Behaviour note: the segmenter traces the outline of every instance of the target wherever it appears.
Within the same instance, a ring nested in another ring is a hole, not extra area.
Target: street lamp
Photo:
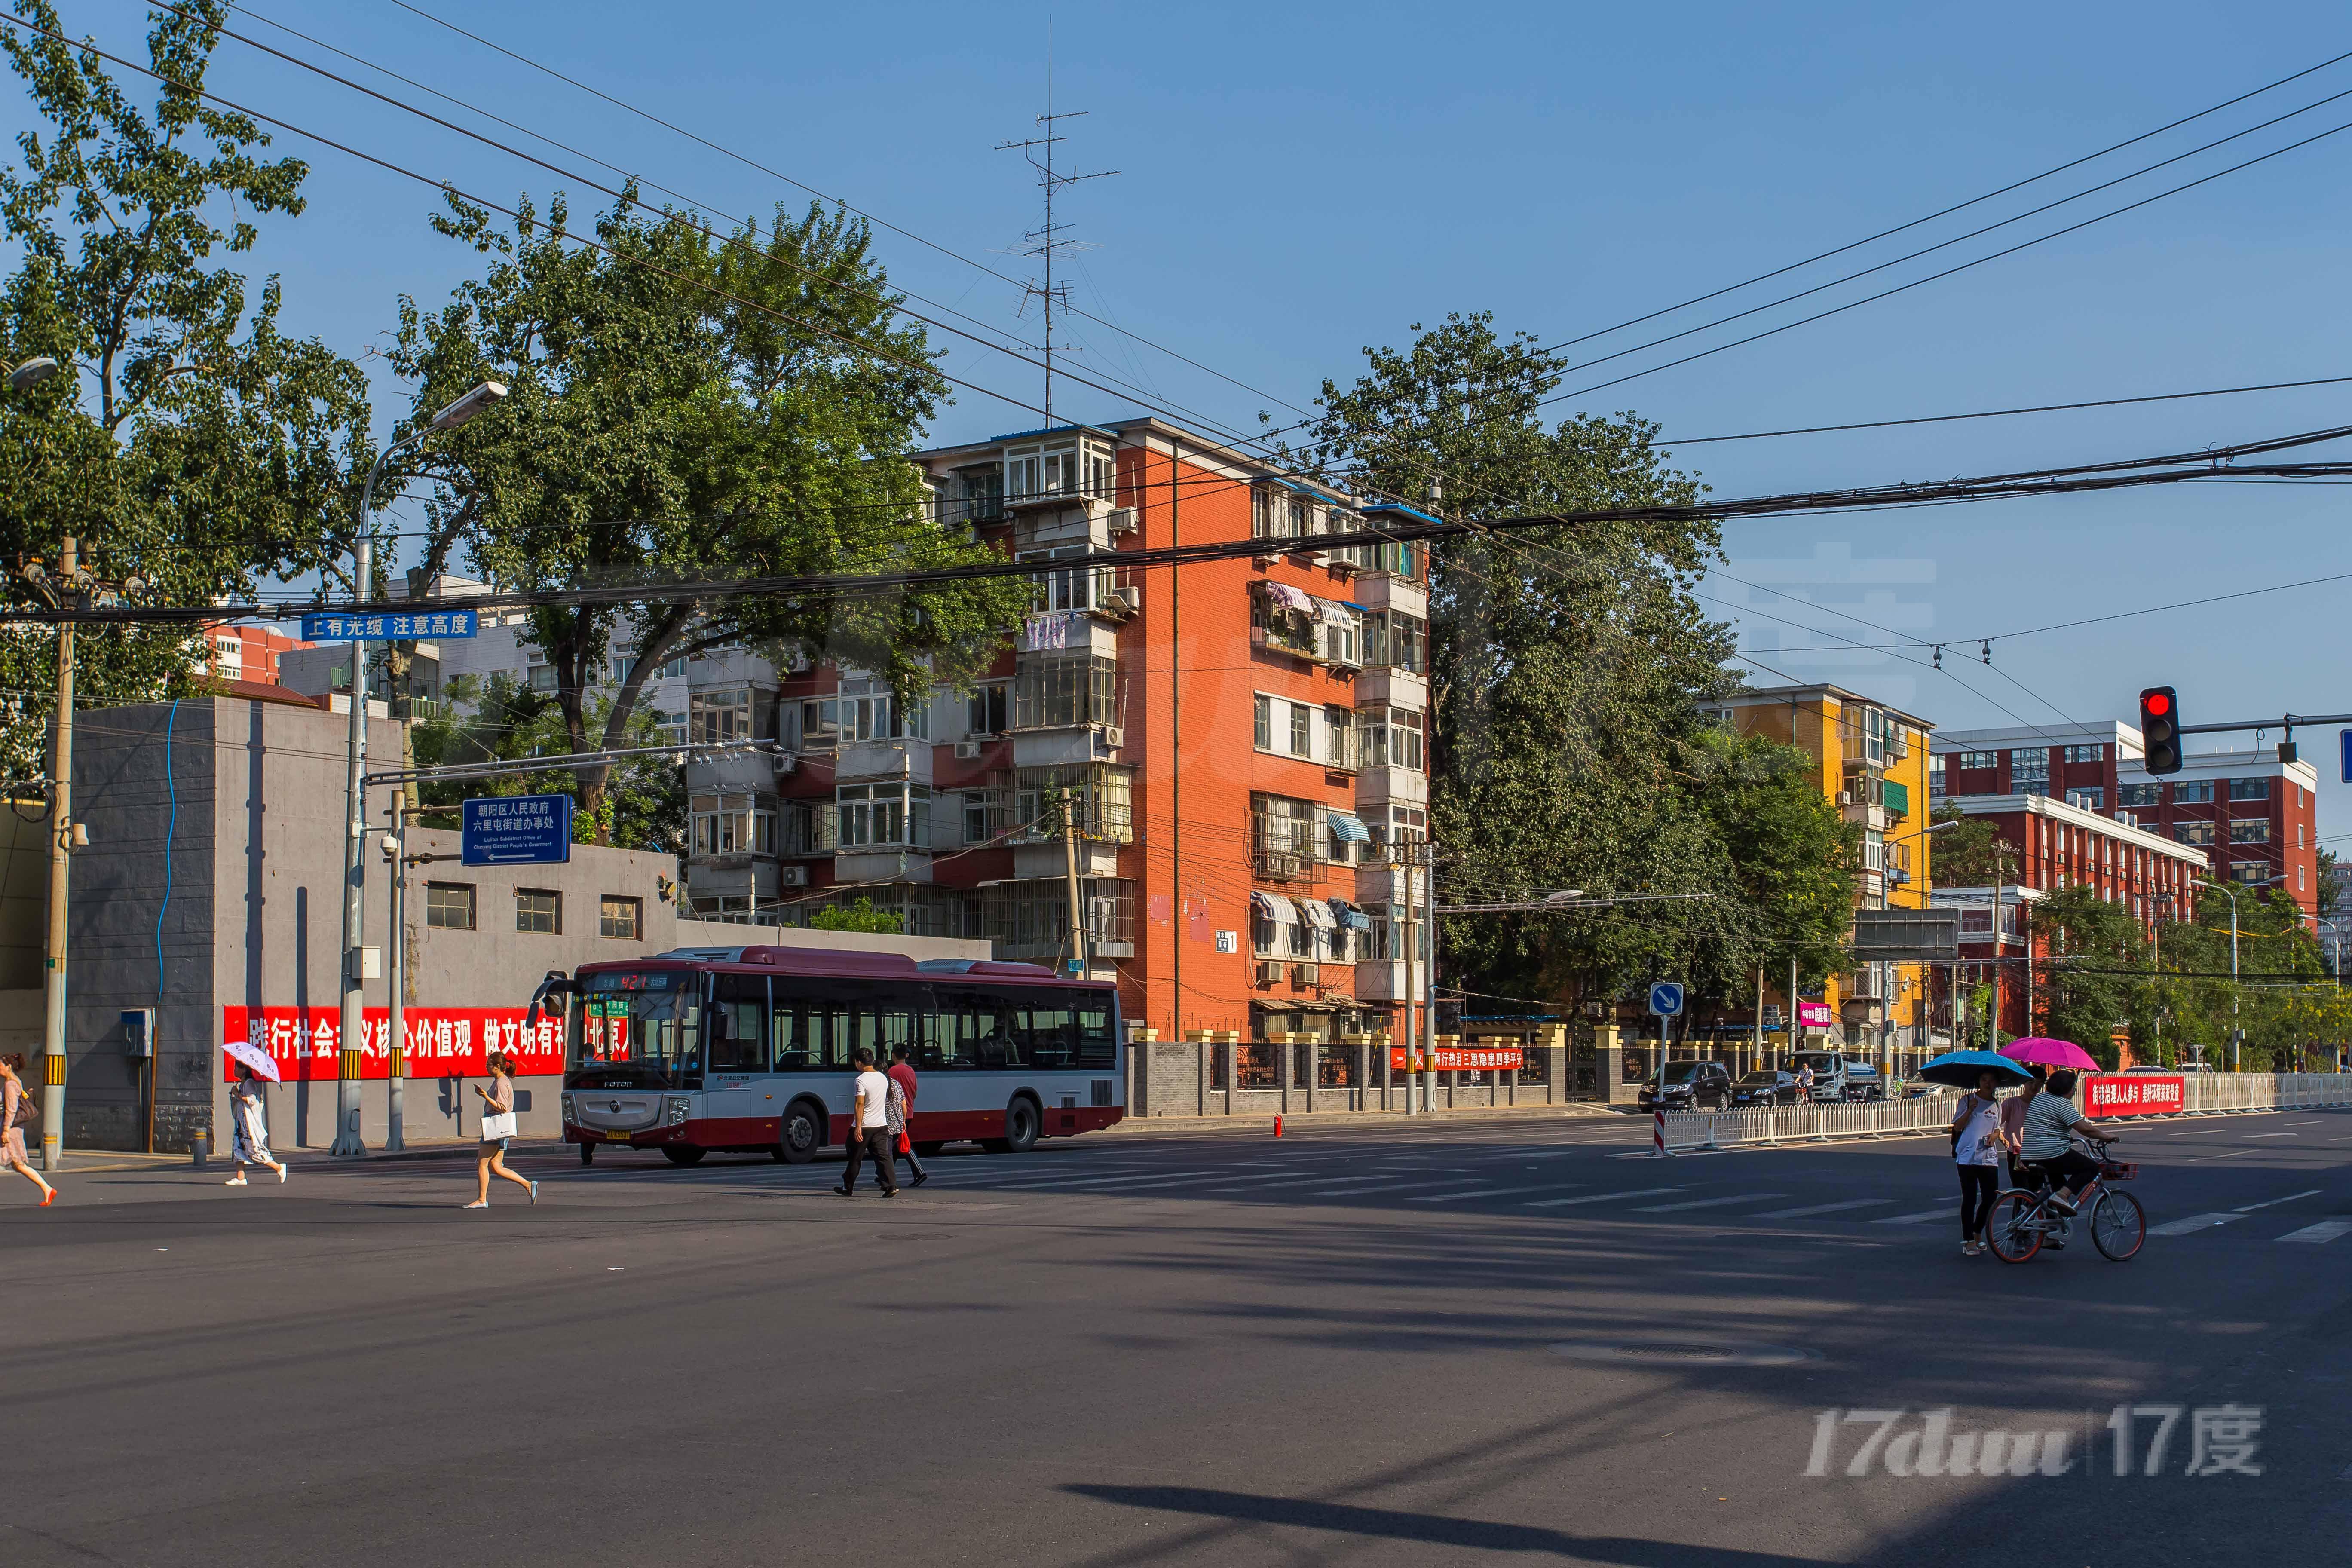
[[[2224,883],[2208,879],[2193,879],[2194,884],[2222,891],[2230,900],[2231,910],[2231,976],[2232,983],[2232,1028],[2231,1045],[2231,1071],[2241,1071],[2242,1032],[2239,1025],[2239,918],[2235,889]],[[2245,884],[2249,887],[2269,887],[2284,882],[2286,878],[2280,876]]]
[[[360,1132],[360,1064],[364,1037],[363,998],[363,900],[368,828],[364,806],[366,640],[355,637],[351,646],[352,671],[347,752],[347,824],[345,846],[342,961],[340,991],[337,1131],[331,1152],[338,1156],[365,1153]],[[364,605],[372,590],[373,568],[371,520],[374,492],[390,458],[432,435],[458,427],[488,409],[508,394],[504,384],[485,380],[437,412],[425,426],[391,444],[374,459],[365,483],[353,545],[352,601]]]
[[[1880,1037],[1879,1067],[1883,1084],[1890,1079],[1890,1042],[1893,1025],[1894,997],[1882,997],[1883,1006]],[[1961,819],[1954,818],[1931,824],[1895,838],[1884,840],[1883,848],[1963,826]],[[1891,887],[1895,868],[1890,864],[1880,868],[1881,910],[1890,909]],[[1889,972],[1882,976],[1882,992],[1893,990],[1893,963],[1878,961]]]

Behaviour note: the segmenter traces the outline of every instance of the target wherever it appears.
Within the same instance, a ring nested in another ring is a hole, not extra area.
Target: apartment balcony
[[[1134,528],[1133,510],[1115,507],[1108,495],[1089,495],[1070,489],[1005,498],[1002,503],[1003,516],[1013,523],[1015,550],[1087,545],[1104,550],[1111,548],[1116,539]]]
[[[1428,612],[1428,591],[1425,584],[1384,572],[1357,575],[1348,596],[1354,602],[1371,611],[1391,610],[1426,621]]]
[[[1356,675],[1354,702],[1359,707],[1392,706],[1424,712],[1429,709],[1429,688],[1425,675],[1388,666],[1366,666]]]
[[[835,779],[842,784],[885,779],[907,781],[929,786],[932,782],[933,744],[926,739],[901,738],[886,740],[840,741],[835,751]]]
[[[772,792],[778,775],[797,767],[797,758],[781,758],[774,753],[742,752],[690,756],[684,766],[685,784],[688,794],[732,794]],[[789,759],[792,768],[782,765]]]
[[[895,847],[871,846],[836,850],[834,859],[834,879],[840,883],[892,882],[930,883],[933,879],[933,857],[929,850]]]
[[[1363,766],[1356,773],[1357,802],[1360,808],[1386,807],[1392,804],[1425,808],[1429,798],[1427,775],[1421,770],[1391,766]]]
[[[1401,960],[1360,961],[1352,965],[1353,993],[1358,1001],[1369,1003],[1393,1003],[1405,999],[1405,963]]]
[[[1066,877],[1068,852],[1057,835],[1049,841],[1014,847],[1013,877],[1017,880]],[[1118,845],[1082,837],[1076,845],[1078,874],[1083,879],[1115,878],[1118,872]]]

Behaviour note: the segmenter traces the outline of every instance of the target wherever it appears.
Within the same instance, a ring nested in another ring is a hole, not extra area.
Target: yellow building
[[[1816,760],[1818,784],[1864,833],[1864,868],[1855,878],[1855,908],[1926,908],[1931,885],[1928,774],[1930,722],[1834,685],[1757,689],[1711,705],[1717,719],[1739,733],[1761,736],[1802,749]],[[1790,997],[1788,971],[1766,977],[1764,1002],[1784,1023],[1779,1035],[1767,1035],[1778,1056],[1791,1048],[1787,1025],[1796,1021],[1795,1048],[1843,1047],[1901,1076],[1933,1054],[1924,965],[1873,963],[1829,978],[1820,991]],[[1808,1017],[1796,1017],[1796,1005],[1804,1005]]]

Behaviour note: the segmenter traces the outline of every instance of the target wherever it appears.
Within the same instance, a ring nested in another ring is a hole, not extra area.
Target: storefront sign
[[[523,1008],[468,1009],[411,1007],[404,1011],[408,1077],[486,1076],[485,1054],[492,1048],[516,1055],[515,1076],[551,1076],[562,1071],[563,1047],[561,1016],[542,1016],[535,1029],[526,1029]],[[332,1080],[337,1078],[340,1019],[336,1007],[223,1007],[223,1041],[244,1040],[268,1050],[278,1065],[283,1082]],[[377,1006],[365,1010],[361,1076],[366,1080],[388,1077],[388,1010]],[[224,1057],[224,1079],[234,1078],[234,1064]]]
[[[2185,1084],[2182,1077],[2153,1074],[2098,1075],[2088,1079],[2082,1102],[2085,1115],[2093,1118],[2147,1114],[2179,1113],[2185,1105]]]
[[[1826,1002],[1817,1003],[1800,1002],[1797,1008],[1800,1026],[1806,1028],[1829,1028],[1832,1023],[1832,1010]]]
[[[1499,1069],[1517,1070],[1523,1066],[1524,1051],[1518,1047],[1439,1047],[1428,1051],[1410,1051],[1405,1047],[1391,1047],[1391,1071],[1444,1071]]]

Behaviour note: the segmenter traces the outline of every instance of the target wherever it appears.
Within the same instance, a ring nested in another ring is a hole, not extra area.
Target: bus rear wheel
[[[663,1146],[663,1153],[671,1163],[680,1166],[689,1166],[699,1163],[705,1156],[708,1151],[700,1146],[669,1144]]]
[[[919,1157],[928,1159],[935,1157],[945,1147],[945,1141],[927,1141],[914,1142],[913,1147]]]

